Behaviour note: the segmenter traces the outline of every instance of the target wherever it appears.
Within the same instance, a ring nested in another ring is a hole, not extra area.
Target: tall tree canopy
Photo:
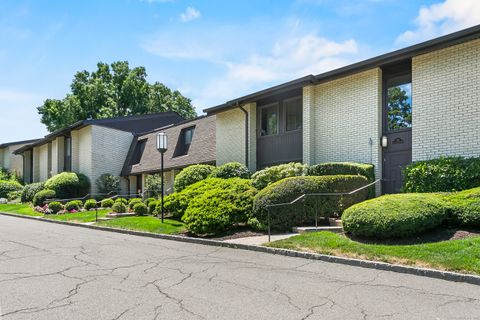
[[[53,99],[48,99],[44,101],[43,105],[37,108],[41,118],[41,122],[46,125],[50,132],[66,127],[78,121],[88,119],[97,119],[171,111],[175,111],[187,119],[197,116],[190,100],[177,91],[173,91],[161,83],[157,82],[151,84],[146,81],[146,71],[144,67],[138,67],[131,69],[127,61],[119,61],[111,64],[98,63],[96,72],[80,71],[75,74],[71,87],[71,91],[63,100]]]

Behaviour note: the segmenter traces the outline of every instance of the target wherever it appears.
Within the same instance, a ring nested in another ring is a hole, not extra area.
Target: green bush
[[[460,191],[480,186],[480,158],[444,157],[431,160],[414,162],[404,170],[404,184],[403,191],[408,192],[441,192]]]
[[[84,209],[88,211],[89,210],[97,208],[97,201],[94,199],[89,199],[85,201],[84,205]]]
[[[116,213],[125,213],[127,212],[127,208],[126,204],[125,204],[121,202],[115,202],[113,206],[112,207],[112,211]]]
[[[124,198],[116,198],[115,201],[115,203],[121,203],[126,205],[128,204],[128,200]]]
[[[12,191],[7,193],[7,198],[9,201],[13,201],[19,199],[20,199],[22,191]]]
[[[140,202],[134,205],[133,210],[136,214],[143,215],[149,214],[148,213],[148,208],[144,203]]]
[[[50,189],[55,191],[57,197],[63,199],[70,198],[79,197],[83,196],[88,193],[89,187],[90,187],[88,179],[85,175],[68,172],[63,172],[52,177],[45,182],[45,188]]]
[[[142,199],[138,198],[131,198],[128,202],[128,206],[130,210],[133,210],[134,206],[138,203],[142,203]]]
[[[452,224],[470,228],[476,228],[480,227],[480,187],[471,189],[460,192],[453,193],[445,197],[448,207],[450,219]]]
[[[386,195],[357,204],[349,208],[343,213],[342,220],[344,230],[354,236],[376,238],[380,239],[393,238],[401,238],[415,236],[440,226],[448,217],[448,212],[443,195],[437,194],[397,194],[393,195]]]
[[[343,193],[352,191],[366,184],[367,180],[364,176],[356,175],[331,175],[329,176],[314,176],[292,177],[281,180],[270,185],[259,192],[255,197],[254,204],[253,218],[257,219],[259,225],[266,226],[268,221],[268,205],[288,203],[296,199],[304,194],[319,193]],[[270,218],[272,230],[278,230],[282,231],[289,230],[295,226],[300,226],[314,223],[315,219],[315,212],[321,217],[339,216],[344,209],[367,198],[367,189],[348,196],[307,196],[302,200],[290,205],[280,206],[270,208]]]
[[[32,201],[34,206],[42,206],[44,205],[46,200],[48,199],[52,199],[56,197],[56,194],[54,190],[46,189],[44,189],[35,194],[35,195]]]
[[[157,197],[161,195],[161,174],[150,174],[146,176],[145,181],[145,188],[144,192],[146,192],[147,196],[153,197]]]
[[[65,205],[65,210],[70,211],[74,211],[72,210],[79,211],[83,205],[82,201],[80,200],[74,200],[67,202]]]
[[[370,164],[350,162],[328,162],[326,163],[322,163],[312,166],[307,169],[307,175],[312,176],[337,175],[361,175],[367,178],[367,182],[370,183],[375,181],[374,165]],[[375,196],[375,185],[369,188],[368,198],[371,198]]]
[[[113,199],[107,198],[109,199],[105,199],[101,201],[101,207],[104,208],[110,208],[114,205],[115,201]]]
[[[148,210],[149,214],[153,215],[157,213],[157,206],[161,203],[158,201],[150,201],[148,204]]]
[[[262,170],[255,172],[252,176],[252,183],[254,187],[260,190],[275,182],[289,177],[302,176],[306,175],[307,171],[307,166],[303,164],[299,163],[295,163],[291,163],[283,164],[266,168]]]
[[[99,193],[105,194],[114,193],[118,193],[120,189],[120,177],[112,175],[113,174],[106,173],[97,178],[96,182],[95,182],[98,189]]]
[[[63,206],[60,202],[55,201],[48,204],[48,208],[50,209],[53,214],[57,214],[59,211],[63,210],[64,207]]]
[[[188,167],[184,169],[175,177],[174,186],[176,192],[180,192],[188,186],[205,179],[211,175],[216,169],[214,166],[208,165],[201,164],[197,165],[193,165]]]
[[[196,186],[196,190],[202,189],[206,190],[191,199],[182,218],[186,225],[188,230],[196,234],[217,234],[226,230],[238,223],[246,223],[251,214],[253,203],[253,199],[257,191],[251,184],[249,180],[238,178],[225,179],[212,178],[199,182],[191,187]],[[204,188],[207,184],[210,187]],[[224,180],[219,183],[218,180]]]
[[[236,177],[245,179],[249,179],[251,174],[247,167],[245,165],[238,162],[229,162],[218,167],[212,172],[211,177],[216,178],[221,178],[225,179],[232,178]]]
[[[7,198],[8,193],[9,193],[13,191],[21,191],[23,187],[22,186],[21,184],[15,181],[11,181],[11,180],[8,181],[4,180],[0,180],[0,198]]]
[[[40,191],[44,189],[45,183],[43,182],[37,182],[39,183],[34,183],[26,185],[23,187],[21,197],[21,202],[23,203],[32,202],[35,195]]]
[[[157,201],[157,199],[152,197],[150,198],[148,198],[144,200],[144,202],[147,206],[148,208],[148,205],[151,203],[149,202],[153,202]]]

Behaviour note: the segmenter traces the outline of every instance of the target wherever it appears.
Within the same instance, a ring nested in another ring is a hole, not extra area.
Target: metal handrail
[[[267,210],[268,237],[268,242],[272,241],[271,240],[271,233],[270,210],[271,208],[276,207],[292,205],[310,196],[346,196],[351,195],[370,187],[383,180],[384,179],[378,179],[366,185],[356,189],[349,192],[331,193],[313,193],[303,194],[295,199],[289,202],[277,204],[271,204],[266,206]],[[318,213],[316,213],[315,222],[317,227],[318,219]]]

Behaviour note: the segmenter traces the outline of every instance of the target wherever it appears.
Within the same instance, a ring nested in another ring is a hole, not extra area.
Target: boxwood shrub
[[[112,211],[116,213],[126,213],[127,211],[127,205],[122,202],[115,202],[113,206],[112,207]]]
[[[480,228],[480,187],[471,189],[460,192],[453,193],[445,197],[448,207],[449,212],[451,219],[452,224],[470,228]]]
[[[291,163],[283,164],[270,167],[260,170],[256,172],[252,175],[252,183],[254,187],[260,190],[275,182],[285,178],[297,176],[302,176],[307,174],[307,166],[303,164],[299,163],[295,163]]]
[[[304,194],[315,193],[340,193],[349,192],[358,188],[366,184],[367,180],[364,176],[358,175],[333,175],[329,176],[314,176],[292,177],[281,180],[270,185],[259,192],[256,196],[254,201],[253,216],[257,225],[265,227],[267,226],[268,205],[287,203],[292,201]],[[295,226],[300,226],[313,223],[315,219],[315,211],[322,217],[327,217],[335,215],[340,215],[344,209],[354,204],[366,199],[368,191],[364,190],[353,195],[347,196],[308,196],[303,200],[291,205],[270,208],[271,217],[270,218],[272,230],[278,230],[285,231],[290,229]]]
[[[137,214],[142,215],[147,215],[148,213],[148,208],[145,204],[141,202],[137,202],[133,207],[133,211]]]
[[[128,200],[124,198],[116,198],[115,201],[115,203],[121,203],[126,205],[128,204]]]
[[[104,208],[111,208],[115,202],[114,200],[109,198],[110,199],[105,199],[101,201],[101,207]]]
[[[37,182],[39,183],[34,183],[26,185],[23,187],[21,195],[21,202],[24,203],[28,202],[32,202],[35,195],[36,194],[40,191],[44,189],[44,182]]]
[[[431,160],[414,162],[404,170],[404,185],[403,190],[406,192],[439,192],[460,191],[480,186],[480,158],[446,157],[439,157],[441,158]]]
[[[36,206],[42,206],[44,205],[46,200],[49,199],[55,198],[56,196],[55,190],[45,189],[43,190],[42,190],[37,193],[36,194],[33,199],[33,205]]]
[[[345,231],[355,236],[381,239],[394,238],[404,238],[419,235],[440,226],[448,217],[448,212],[443,194],[431,194],[404,194],[386,195],[357,204],[349,208],[343,213],[342,218],[343,227]]]
[[[249,179],[251,175],[250,171],[248,169],[245,165],[238,162],[230,162],[222,165],[218,167],[212,172],[211,177],[216,178],[221,178],[225,179],[237,177],[245,179]]]
[[[15,191],[21,191],[23,187],[22,186],[21,184],[15,181],[9,180],[0,180],[0,198],[7,198],[8,194],[9,193]]]
[[[188,167],[184,169],[175,177],[174,186],[176,192],[182,191],[184,189],[188,186],[205,179],[213,173],[216,169],[214,166],[210,165],[198,164],[200,165],[193,165]]]
[[[128,202],[128,206],[130,210],[133,210],[134,206],[138,203],[142,203],[142,199],[138,198],[131,198]]]
[[[149,214],[153,215],[157,213],[157,206],[161,203],[158,201],[150,201],[148,204],[148,210]]]
[[[74,200],[67,202],[65,205],[65,210],[70,211],[74,211],[72,210],[78,211],[82,208],[83,204],[81,200]]]
[[[97,201],[94,199],[89,199],[85,201],[84,205],[84,209],[88,211],[89,210],[95,209],[97,206]]]
[[[56,214],[64,208],[62,204],[59,202],[58,202],[55,201],[48,204],[48,208],[50,209],[53,214]]]
[[[53,190],[56,192],[56,197],[63,199],[69,198],[80,197],[85,195],[88,193],[90,186],[88,179],[85,175],[81,174],[77,174],[72,172],[63,172],[52,177],[45,182],[45,188]]]
[[[210,234],[218,234],[232,227],[238,223],[246,223],[250,216],[252,209],[254,196],[258,192],[251,184],[250,180],[238,178],[225,179],[211,178],[204,181],[197,183],[197,190],[202,188],[201,184],[210,186],[206,190],[191,199],[182,218],[186,225],[189,231],[199,235]],[[222,180],[218,184],[216,180]]]

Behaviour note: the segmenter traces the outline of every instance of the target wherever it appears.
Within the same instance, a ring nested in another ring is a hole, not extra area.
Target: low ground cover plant
[[[258,221],[257,227],[265,229],[267,225],[269,205],[289,203],[304,194],[321,193],[336,193],[349,192],[366,184],[367,180],[364,176],[356,175],[332,175],[330,176],[310,176],[292,177],[281,180],[270,185],[259,192],[255,197],[253,211],[253,218]],[[310,196],[294,204],[272,208],[270,212],[271,229],[280,231],[291,230],[292,227],[315,223],[315,211],[317,211],[320,217],[340,216],[344,209],[367,198],[367,190],[365,190],[350,196]]]

